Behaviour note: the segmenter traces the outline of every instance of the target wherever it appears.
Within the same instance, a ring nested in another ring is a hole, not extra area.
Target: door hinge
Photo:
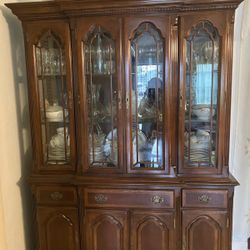
[[[73,99],[72,92],[70,91],[68,91],[68,102],[69,100],[68,108],[71,110],[73,107]]]
[[[228,217],[227,216],[227,221],[226,226],[228,229],[230,225],[230,221]]]
[[[79,94],[77,97],[78,106],[79,105],[81,104],[81,99]]]
[[[126,98],[126,108],[128,111],[129,107],[129,95],[127,93]]]
[[[174,18],[172,22],[172,29],[173,31],[177,31],[179,22],[179,17],[178,16],[174,17]]]
[[[181,94],[179,97],[179,106],[181,110],[183,106],[183,96]]]
[[[118,109],[121,110],[122,108],[122,98],[121,91],[118,91]]]
[[[174,26],[177,27],[179,23],[179,16],[176,16],[174,20]]]

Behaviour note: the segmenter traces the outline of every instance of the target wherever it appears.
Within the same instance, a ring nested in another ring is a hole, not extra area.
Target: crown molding
[[[126,15],[146,14],[176,13],[194,11],[236,9],[242,0],[223,1],[219,0],[207,0],[203,1],[199,0],[179,1],[175,0],[139,0],[135,1],[115,0],[94,0],[90,1],[84,0],[54,0],[56,1],[13,3],[7,4],[5,5],[12,10],[12,12],[22,20],[57,19],[63,19],[74,16],[110,15]]]

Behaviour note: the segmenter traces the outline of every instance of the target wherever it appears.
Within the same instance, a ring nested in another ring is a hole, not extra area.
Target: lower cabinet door
[[[203,210],[186,210],[182,211],[182,233],[183,239],[182,243],[183,245],[182,250],[229,250],[229,242],[228,217],[228,213],[225,211],[208,211],[203,208]]]
[[[165,211],[163,212],[156,212],[148,211],[150,212],[140,211],[136,211],[138,212],[133,212],[131,220],[131,250],[172,250],[176,249],[175,228],[175,224],[174,213]]]
[[[39,250],[80,250],[79,241],[79,230],[78,212],[76,208],[64,208],[38,207],[37,210],[38,234],[39,236]]]
[[[85,216],[85,239],[82,240],[85,242],[86,250],[128,250],[128,217],[126,211],[106,210],[93,210],[87,209]]]

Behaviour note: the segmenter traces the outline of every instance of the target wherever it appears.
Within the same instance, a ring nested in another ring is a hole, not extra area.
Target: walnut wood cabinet
[[[68,250],[66,249],[78,250],[80,249],[79,244],[78,213],[77,208],[65,207],[54,208],[49,208],[37,207],[37,213],[36,218],[38,223],[39,239],[39,244],[40,249],[62,249]]]
[[[176,245],[175,230],[175,216],[174,212],[166,211],[161,212],[149,211],[136,211],[132,214],[131,237],[131,248],[129,249],[137,250],[164,249],[170,250],[171,249],[176,249],[175,243]]]
[[[82,236],[86,249],[114,250],[119,249],[128,249],[128,239],[127,241],[128,233],[128,217],[126,211],[108,210],[99,209],[94,210],[88,209],[86,212],[83,224],[85,224],[85,235]]]
[[[191,249],[195,250],[202,249],[211,249],[211,245],[213,245],[213,249],[229,249],[228,234],[228,227],[227,223],[228,217],[227,212],[219,210],[206,211],[205,213],[199,210],[194,210],[196,209],[190,210],[191,209],[182,211],[182,221],[183,239],[182,243],[183,245],[183,249]]]
[[[33,168],[29,178],[36,205],[37,249],[44,250],[231,250],[232,213],[234,188],[238,183],[229,172],[229,147],[234,13],[241,0],[207,0],[203,1],[155,0],[120,1],[106,0],[57,0],[52,1],[6,4],[22,21],[25,40],[33,153]]]

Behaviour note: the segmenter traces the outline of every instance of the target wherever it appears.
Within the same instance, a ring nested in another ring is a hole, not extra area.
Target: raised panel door
[[[217,211],[193,210],[186,210],[182,212],[182,250],[229,250],[228,215],[226,211],[222,211],[218,210]]]
[[[75,208],[54,208],[38,207],[37,210],[38,234],[39,242],[39,249],[44,250],[59,250],[57,249],[64,250],[80,250],[79,239],[79,231],[78,210]]]
[[[86,210],[85,219],[84,217],[85,225],[85,235],[83,241],[87,250],[128,250],[128,221],[127,212],[122,211],[110,210]]]
[[[165,211],[164,212],[144,211],[137,211],[132,213],[131,220],[131,250],[172,250],[176,249],[175,236],[174,230],[175,230],[175,216],[173,212],[169,212]]]

